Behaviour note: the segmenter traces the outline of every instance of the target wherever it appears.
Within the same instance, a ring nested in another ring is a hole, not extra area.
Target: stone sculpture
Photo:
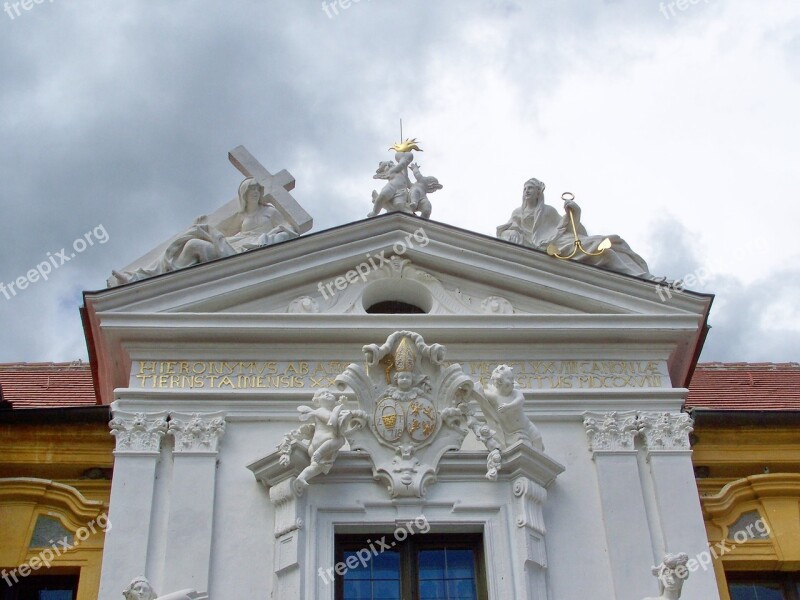
[[[350,430],[346,434],[352,450],[365,450],[371,457],[374,476],[385,482],[392,497],[424,497],[427,484],[435,480],[440,459],[446,451],[459,449],[470,429],[487,448],[487,478],[496,480],[501,464],[500,444],[494,437],[495,432],[473,412],[472,404],[476,399],[474,383],[458,364],[445,366],[445,348],[439,344],[427,345],[419,334],[408,331],[396,331],[382,345],[370,344],[363,348],[366,365],[352,364],[335,380],[340,390],[351,389],[367,416],[364,428]]]
[[[279,212],[266,198],[263,186],[253,178],[248,177],[240,184],[238,192],[239,208],[238,212],[217,226],[210,225],[205,215],[198,217],[193,225],[169,244],[160,257],[151,265],[128,272],[112,272],[118,283],[128,283],[212,260],[234,255],[251,249],[284,241],[299,236],[298,232],[282,218]]]
[[[430,218],[432,207],[427,195],[443,188],[436,177],[422,175],[418,164],[412,162],[414,157],[412,150],[422,151],[418,146],[415,139],[408,139],[403,142],[395,145],[389,150],[396,150],[395,161],[381,161],[373,178],[388,181],[380,192],[373,190],[372,194],[373,210],[366,216],[371,217],[377,216],[383,209],[387,212],[404,212],[410,214],[419,213],[419,216],[426,219]],[[408,175],[409,167],[414,175],[416,182],[412,185]]]
[[[141,576],[134,579],[123,592],[123,597],[127,600],[208,600],[207,594],[192,589],[188,589],[172,593],[162,596],[157,595],[146,577]]]
[[[688,555],[684,553],[677,554],[666,554],[661,564],[652,568],[652,574],[658,578],[661,594],[657,597],[648,597],[643,600],[678,600],[681,595],[683,586],[685,581],[689,575],[689,571],[687,567]]]
[[[294,430],[285,436],[280,448],[283,453],[281,460],[282,465],[288,463],[291,444],[297,441],[308,441],[308,452],[311,462],[298,476],[295,483],[297,491],[301,493],[309,485],[308,480],[320,474],[327,474],[333,465],[335,459],[346,440],[344,434],[348,427],[357,428],[362,426],[367,414],[360,410],[349,411],[345,409],[344,397],[340,397],[338,403],[334,394],[325,388],[317,391],[312,398],[317,408],[298,406],[301,421],[313,420],[313,422]]]
[[[540,451],[544,450],[542,436],[534,424],[525,414],[524,407],[525,398],[515,381],[513,369],[507,365],[503,364],[495,368],[492,373],[489,388],[483,389],[479,382],[476,386],[480,392],[479,401],[484,415],[492,428],[496,429],[503,450],[521,442]]]
[[[555,208],[544,203],[545,184],[533,177],[524,184],[522,205],[514,210],[509,221],[497,228],[497,238],[550,253],[617,272],[653,280],[663,280],[652,275],[645,261],[618,235],[602,236],[589,236],[581,220],[581,209],[571,196],[565,195],[565,215],[561,216]],[[580,241],[582,252],[573,252]]]

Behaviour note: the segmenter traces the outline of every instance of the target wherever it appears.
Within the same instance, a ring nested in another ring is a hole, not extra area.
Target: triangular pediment
[[[661,294],[657,283],[551,257],[526,247],[405,214],[391,213],[121,286],[85,294],[84,315],[91,353],[98,356],[101,396],[111,399],[114,387],[126,384],[133,356],[143,352],[213,354],[223,348],[249,355],[268,344],[278,347],[309,343],[358,347],[366,340],[399,329],[412,329],[433,339],[523,346],[530,343],[568,356],[575,348],[592,348],[596,357],[612,350],[620,356],[641,351],[667,360],[672,380],[684,386],[701,346],[712,297],[673,289]],[[417,313],[374,309],[376,305],[394,301],[417,307]]]
[[[417,306],[429,315],[662,315],[697,314],[705,303],[705,297],[688,294],[672,294],[667,303],[657,284],[594,267],[554,259],[544,253],[442,224],[399,213],[393,213],[146,280],[96,294],[100,302],[108,310],[139,313],[316,314],[363,314],[376,303],[395,300]]]

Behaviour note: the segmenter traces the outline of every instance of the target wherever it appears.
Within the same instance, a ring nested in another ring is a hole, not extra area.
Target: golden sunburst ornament
[[[394,150],[398,152],[404,152],[417,151],[422,152],[423,150],[418,146],[418,142],[416,138],[407,138],[403,141],[395,144],[388,149],[390,150]]]

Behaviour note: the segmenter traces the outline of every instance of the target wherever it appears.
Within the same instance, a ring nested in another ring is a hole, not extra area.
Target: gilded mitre
[[[397,372],[413,372],[416,367],[416,350],[414,344],[408,337],[404,337],[398,346],[394,354],[394,367]]]

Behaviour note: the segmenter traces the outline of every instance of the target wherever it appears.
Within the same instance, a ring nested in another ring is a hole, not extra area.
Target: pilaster
[[[223,412],[207,413],[188,413],[172,412],[170,418],[168,433],[174,438],[173,464],[167,535],[163,589],[176,589],[193,588],[199,590],[208,590],[213,526],[216,477],[216,463],[220,441],[225,431],[225,416]]]
[[[596,467],[610,564],[616,598],[629,598],[632,590],[646,590],[651,586],[652,548],[650,542],[651,537],[639,468],[635,443],[639,425],[636,411],[603,413],[584,413],[584,425]]]
[[[118,410],[112,405],[111,433],[116,439],[115,461],[110,503],[109,526],[106,531],[99,598],[117,598],[133,576],[145,573],[149,546],[156,467],[161,455],[162,440],[167,431],[167,412],[134,413]]]
[[[665,545],[664,552],[686,552],[691,559],[698,560],[702,554],[708,551],[708,543],[691,458],[691,449],[689,435],[693,429],[693,420],[686,413],[650,413],[644,412],[639,415],[640,427],[651,475]],[[714,573],[709,569],[700,568],[692,571],[686,585],[687,591],[692,597],[705,598],[717,598],[719,593]]]

